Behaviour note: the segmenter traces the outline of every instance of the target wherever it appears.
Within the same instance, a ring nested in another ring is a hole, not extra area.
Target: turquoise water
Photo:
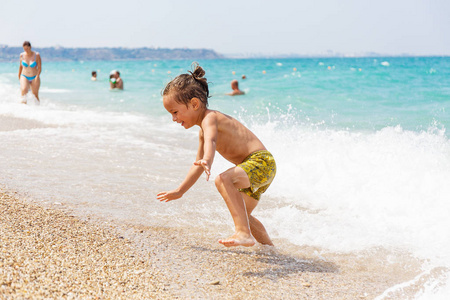
[[[414,297],[425,299],[446,299],[450,293],[450,239],[448,234],[450,206],[450,140],[450,57],[417,57],[413,58],[338,58],[207,60],[198,62],[204,67],[210,86],[210,107],[232,115],[251,129],[274,155],[278,166],[277,176],[255,211],[255,215],[262,221],[277,245],[287,249],[286,244],[316,248],[326,252],[347,253],[384,249],[423,262],[423,272],[417,280],[392,287],[393,292],[423,281],[423,289]],[[148,225],[184,227],[227,236],[232,230],[231,218],[211,179],[208,183],[202,177],[181,200],[163,204],[156,201],[156,193],[175,188],[182,180],[196,155],[198,128],[186,130],[174,123],[162,105],[161,89],[175,76],[190,69],[189,61],[47,62],[44,55],[40,106],[19,104],[18,63],[0,63],[0,119],[7,116],[37,122],[36,128],[0,132],[0,182],[38,201],[53,201],[76,208],[85,213]],[[109,71],[119,69],[125,84],[125,91],[109,91]],[[232,79],[238,79],[246,95],[234,97],[226,96]],[[212,170],[212,178],[232,165],[217,155]],[[90,81],[91,70],[98,70],[98,82]],[[389,290],[378,298],[389,296]]]
[[[279,116],[289,114],[289,122],[296,123],[320,125],[324,128],[334,128],[375,131],[388,126],[400,125],[404,129],[416,131],[427,130],[431,128],[448,129],[450,124],[449,110],[450,86],[450,58],[411,58],[268,59],[248,60],[222,60],[200,61],[207,73],[207,77],[211,84],[211,107],[231,113],[237,105],[255,118],[265,121],[261,116],[267,117],[267,104],[271,104],[270,113],[275,119]],[[100,110],[135,112],[160,115],[165,113],[160,104],[160,92],[164,85],[172,78],[190,68],[190,61],[121,61],[117,62],[49,62],[44,64],[44,72],[42,76],[42,87],[50,89],[62,89],[70,91],[51,101],[74,105],[78,105]],[[108,93],[108,76],[111,69],[119,69],[126,85],[126,92],[119,94]],[[246,91],[247,95],[238,99],[231,99],[222,95],[230,91],[229,82],[233,79],[239,79],[241,89]],[[0,67],[0,73],[10,73],[11,81],[16,77],[12,75],[17,72],[17,65],[2,63]],[[99,70],[99,81],[94,83],[89,81],[90,70]],[[244,74],[248,77],[245,81],[239,77]]]

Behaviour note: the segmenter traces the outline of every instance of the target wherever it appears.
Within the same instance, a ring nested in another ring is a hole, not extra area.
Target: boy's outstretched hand
[[[162,192],[158,193],[157,196],[157,200],[158,200],[162,202],[167,202],[173,200],[178,199],[182,197],[182,195],[181,193],[174,190],[175,191]]]
[[[209,166],[207,161],[203,159],[199,160],[195,162],[194,161],[194,165],[201,166],[203,167],[205,172],[207,176],[206,180],[208,181],[210,176],[210,166]]]

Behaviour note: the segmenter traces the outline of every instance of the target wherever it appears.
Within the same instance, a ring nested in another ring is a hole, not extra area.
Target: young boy
[[[226,159],[236,165],[216,177],[215,184],[226,203],[235,224],[235,232],[230,238],[218,240],[225,246],[252,246],[257,242],[267,245],[273,245],[269,236],[261,222],[250,214],[257,205],[261,195],[269,187],[276,173],[276,167],[275,160],[262,143],[251,131],[235,119],[222,113],[207,108],[208,104],[209,91],[204,70],[197,65],[195,71],[188,74],[179,75],[166,86],[163,92],[163,105],[172,116],[173,121],[178,123],[187,129],[196,125],[200,127],[199,138],[199,145],[196,160],[184,180],[177,189],[159,193],[156,199],[166,202],[180,198],[196,182],[204,171],[208,181],[216,150]]]

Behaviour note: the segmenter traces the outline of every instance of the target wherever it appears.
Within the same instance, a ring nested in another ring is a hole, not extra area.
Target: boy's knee
[[[220,175],[216,176],[215,180],[215,184],[218,189],[223,183],[223,181],[222,174],[218,174]]]
[[[230,176],[225,172],[220,174],[215,178],[215,184],[217,188],[218,188],[224,184],[227,180],[231,180]]]

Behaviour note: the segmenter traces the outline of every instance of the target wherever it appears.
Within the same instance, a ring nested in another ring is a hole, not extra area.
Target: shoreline
[[[182,298],[219,299],[373,299],[397,284],[411,280],[419,273],[420,264],[405,270],[406,262],[385,264],[380,261],[386,253],[379,253],[355,255],[345,254],[318,254],[317,250],[305,248],[275,250],[271,247],[258,246],[249,248],[225,248],[207,231],[197,231],[181,228],[154,227],[126,224],[105,223],[94,217],[81,218],[69,209],[49,207],[20,198],[12,192],[0,188],[0,293],[7,298],[26,297],[38,298],[145,299],[153,298],[164,299]],[[395,299],[396,291],[384,299]],[[411,287],[409,292],[417,292],[417,288]],[[401,295],[409,291],[401,289]]]

